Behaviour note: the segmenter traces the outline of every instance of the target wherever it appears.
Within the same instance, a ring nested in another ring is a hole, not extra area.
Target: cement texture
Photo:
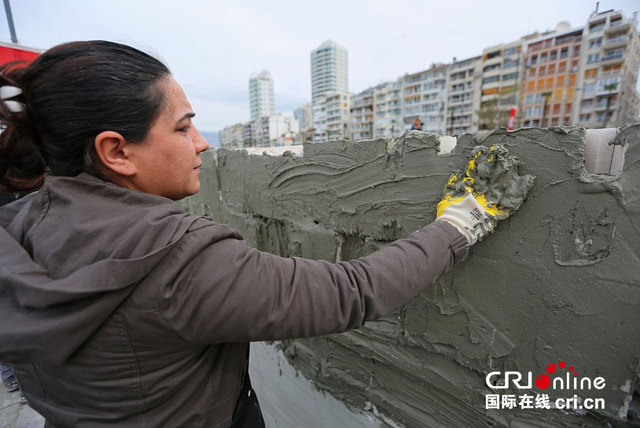
[[[434,220],[436,207],[451,173],[464,168],[477,145],[502,145],[520,160],[520,174],[537,177],[526,199],[516,214],[499,223],[493,234],[474,246],[468,258],[393,315],[343,334],[286,342],[279,345],[293,366],[317,386],[359,413],[375,408],[384,420],[407,426],[599,426],[638,421],[633,402],[640,391],[640,167],[640,125],[620,129],[615,143],[626,150],[624,168],[619,176],[590,174],[584,167],[585,129],[573,128],[504,130],[462,135],[451,153],[438,155],[439,136],[412,130],[397,140],[348,141],[305,145],[303,157],[249,156],[246,152],[218,150],[217,154],[208,154],[201,172],[202,191],[182,204],[195,213],[209,213],[216,221],[237,227],[250,244],[277,254],[339,261],[366,255]],[[604,377],[605,389],[516,389],[512,382],[507,389],[490,389],[484,380],[491,371],[515,371],[538,378],[548,365],[566,362],[551,378],[566,376],[569,367],[582,378]],[[548,394],[552,401],[558,397],[604,398],[604,409],[486,409],[486,394]],[[299,421],[300,426],[313,426],[313,421]]]
[[[516,156],[510,155],[507,149],[501,146],[495,146],[487,147],[480,145],[475,147],[472,153],[472,158],[464,170],[457,171],[450,179],[445,188],[445,196],[455,200],[463,197],[470,192],[495,208],[490,210],[494,217],[498,220],[504,220],[520,207],[530,189],[533,185],[535,177],[528,175],[522,176],[518,174],[519,160]]]

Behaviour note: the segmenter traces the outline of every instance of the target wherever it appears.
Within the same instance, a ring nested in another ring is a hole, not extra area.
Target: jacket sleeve
[[[398,240],[383,249],[360,259],[333,264],[328,262],[297,258],[285,258],[262,252],[248,246],[244,240],[226,239],[210,244],[187,264],[164,293],[165,302],[163,315],[173,330],[192,343],[207,344],[231,342],[273,340],[314,336],[343,331],[363,325],[365,321],[375,319],[390,313],[407,302],[424,288],[432,284],[437,277],[447,272],[456,261],[464,258],[469,250],[466,238],[446,222],[436,221],[404,239]]]

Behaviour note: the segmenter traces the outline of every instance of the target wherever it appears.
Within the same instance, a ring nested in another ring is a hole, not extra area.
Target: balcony
[[[619,54],[612,55],[608,55],[600,59],[601,63],[601,65],[609,65],[623,62],[625,57],[624,53],[617,53]]]
[[[451,94],[453,94],[467,91],[467,88],[463,86],[459,87],[452,87],[450,91]]]
[[[627,45],[628,41],[628,37],[626,36],[622,36],[624,37],[618,37],[607,40],[605,44],[606,47],[609,48],[623,47]]]
[[[630,28],[630,24],[627,20],[626,22],[618,24],[617,23],[613,23],[605,30],[605,34],[615,33],[619,32],[628,31]]]
[[[607,105],[606,102],[600,102],[596,104],[593,109],[595,111],[604,111],[607,109]],[[616,101],[613,101],[610,103],[609,110],[612,111],[616,109]]]

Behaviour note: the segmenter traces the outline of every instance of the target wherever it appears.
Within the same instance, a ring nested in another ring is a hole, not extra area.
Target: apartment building
[[[313,142],[324,142],[328,141],[327,136],[326,111],[326,97],[321,97],[312,104],[313,132]]]
[[[328,92],[324,98],[326,125],[325,127],[326,133],[326,141],[332,141],[346,138],[350,138],[349,127],[350,100],[351,94],[343,92]]]
[[[313,132],[312,109],[312,104],[310,103],[305,104],[305,105],[294,110],[294,117],[296,118],[300,132],[297,138],[297,142],[300,143],[307,141],[313,141],[314,137]]]
[[[314,142],[324,142],[338,140],[350,137],[350,131],[349,127],[350,123],[350,106],[350,102],[351,94],[333,91],[316,100],[312,105],[313,127]]]
[[[350,96],[348,92],[348,54],[346,49],[332,41],[328,40],[311,52],[312,113],[312,117],[314,132],[314,142],[322,142],[345,138],[349,136],[349,100]]]
[[[601,13],[594,12],[590,17],[585,28],[583,55],[581,66],[582,83],[580,97],[578,125],[586,127],[615,127],[638,120],[638,96],[636,88],[640,63],[640,45],[637,28],[637,15],[626,19],[620,11],[609,10]]]
[[[299,131],[297,120],[293,117],[280,114],[273,114],[268,116],[264,116],[259,119],[226,127],[220,133],[220,137],[221,147],[226,148],[270,147],[291,145],[295,143],[295,138]]]
[[[312,97],[312,103],[314,103],[329,92],[348,92],[348,54],[347,49],[330,40],[328,40],[311,52],[311,75]]]
[[[298,122],[294,117],[281,114],[273,114],[269,116],[265,116],[252,122],[252,136],[255,141],[255,146],[260,147],[273,147],[291,145],[295,143],[295,136],[299,131]]]
[[[262,117],[271,115],[275,113],[274,88],[273,80],[267,70],[252,75],[249,81],[250,111],[252,120],[256,120]]]
[[[364,91],[351,97],[350,104],[350,137],[354,139],[369,139],[373,138],[374,118],[374,88],[369,88]]]
[[[242,141],[245,147],[256,147],[256,142],[253,130],[254,126],[253,125],[254,121],[250,121],[242,124]]]
[[[474,131],[478,129],[478,112],[480,108],[483,58],[479,56],[459,61],[454,60],[449,66],[448,70],[447,89],[446,134],[451,135]]]
[[[580,68],[583,28],[547,33],[527,43],[522,85],[523,125],[544,127],[557,126],[568,126],[577,123],[577,90],[581,85],[582,78],[579,72]]]
[[[313,127],[312,116],[312,108],[310,103],[308,103],[303,106],[295,109],[294,112],[294,116],[298,122],[299,129],[302,131]]]
[[[396,136],[404,132],[402,116],[402,79],[383,83],[373,88],[373,111],[374,115],[373,130],[373,138],[385,136]]]
[[[243,134],[244,124],[236,124],[229,126],[225,127],[220,133],[220,143],[221,147],[226,148],[242,148],[247,147],[244,141]]]
[[[518,115],[520,109],[518,103],[520,92],[521,75],[524,45],[526,37],[516,41],[490,47],[483,50],[482,59],[482,75],[480,108],[478,112],[478,129],[493,129],[497,127],[508,127],[511,110],[515,108]]]
[[[404,129],[413,129],[419,122],[420,130],[439,133],[444,133],[445,129],[447,94],[447,65],[441,64],[433,64],[431,68],[420,72],[406,75],[402,77],[403,87],[403,101],[402,108]]]

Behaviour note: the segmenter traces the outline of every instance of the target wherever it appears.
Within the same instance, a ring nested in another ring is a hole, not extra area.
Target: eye
[[[178,129],[178,131],[184,133],[188,133],[188,132],[191,128],[191,126],[189,125],[186,126]]]

